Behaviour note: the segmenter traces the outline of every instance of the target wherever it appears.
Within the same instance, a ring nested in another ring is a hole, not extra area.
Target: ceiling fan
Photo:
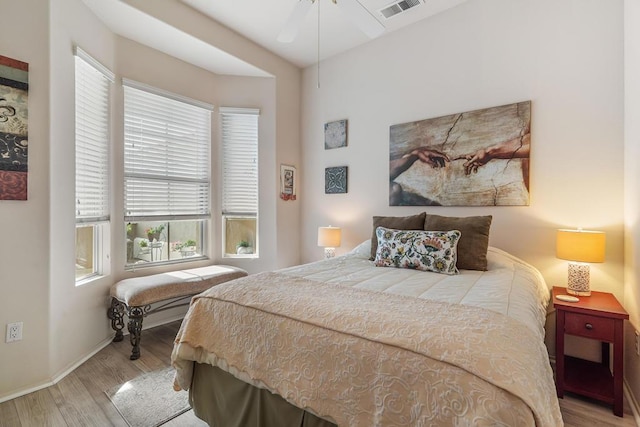
[[[371,38],[376,38],[384,32],[385,28],[358,0],[330,0],[335,4],[342,9],[358,28]],[[296,37],[303,21],[314,3],[320,0],[299,0],[279,35],[277,41],[288,43],[293,41]]]

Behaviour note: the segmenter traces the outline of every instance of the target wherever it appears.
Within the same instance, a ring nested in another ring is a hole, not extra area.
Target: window
[[[76,181],[75,186],[76,214],[76,282],[83,281],[95,276],[104,274],[103,268],[108,251],[108,234],[110,207],[109,143],[110,111],[110,86],[114,79],[113,73],[79,48],[76,48],[75,59],[75,149]]]
[[[223,158],[222,164],[223,176],[222,210],[223,220],[223,252],[225,256],[248,257],[258,257],[258,228],[257,224],[258,210],[258,124],[259,110],[238,108],[220,108]]]
[[[126,246],[127,266],[186,261],[206,257],[204,239],[210,214],[210,143],[212,106],[128,80],[123,80],[124,90],[124,159]]]

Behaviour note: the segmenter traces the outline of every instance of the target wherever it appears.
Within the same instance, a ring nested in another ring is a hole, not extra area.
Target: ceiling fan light
[[[385,28],[372,13],[357,0],[330,0],[336,4],[355,25],[370,38],[375,38],[384,33]],[[300,27],[313,4],[317,0],[298,0],[296,5],[277,38],[278,42],[288,43],[292,42],[297,37]],[[403,0],[406,1],[420,1],[418,0]]]

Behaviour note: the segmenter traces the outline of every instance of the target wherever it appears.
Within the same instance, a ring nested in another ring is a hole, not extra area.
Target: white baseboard
[[[624,394],[628,402],[631,409],[637,426],[640,427],[640,407],[633,393],[625,378],[623,382],[624,384]]]
[[[55,385],[69,374],[112,342],[113,337],[110,333],[110,336],[101,342],[88,353],[75,362],[69,365],[67,368],[52,376],[51,380],[46,381],[34,386],[23,389],[4,396],[0,396],[0,403],[8,401],[37,391]],[[149,324],[144,324],[143,330],[149,329],[158,326],[180,320],[185,316],[183,314],[147,323]],[[123,331],[127,335],[126,327]]]
[[[6,402],[25,395],[35,392],[53,385],[56,384],[51,381],[49,381],[29,388],[21,390],[5,396],[0,397],[0,403]]]
[[[85,362],[107,346],[112,342],[113,338],[109,337],[101,342],[91,351],[86,355],[81,358],[74,363],[70,364],[66,369],[64,369],[57,374],[53,375],[52,384],[56,384],[57,383],[68,375]]]
[[[44,382],[32,387],[15,392],[6,396],[0,397],[0,403],[14,399],[37,391],[54,385],[65,377],[79,366],[85,362],[112,342],[112,336],[102,341],[87,354],[77,361],[73,363],[59,373],[53,376],[51,380]]]
[[[184,319],[185,313],[177,315],[168,318],[164,318],[151,322],[147,322],[148,318],[145,318],[142,330],[146,330],[149,329],[166,324],[176,321]],[[126,326],[123,330],[123,335],[129,335],[128,331],[127,331]]]

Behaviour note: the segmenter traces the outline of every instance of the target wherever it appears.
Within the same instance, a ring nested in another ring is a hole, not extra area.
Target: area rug
[[[145,374],[118,386],[111,388],[105,392],[119,412],[131,427],[157,427],[189,410],[188,393],[183,391],[177,392],[173,390],[173,380],[175,371],[170,367],[164,369]]]

